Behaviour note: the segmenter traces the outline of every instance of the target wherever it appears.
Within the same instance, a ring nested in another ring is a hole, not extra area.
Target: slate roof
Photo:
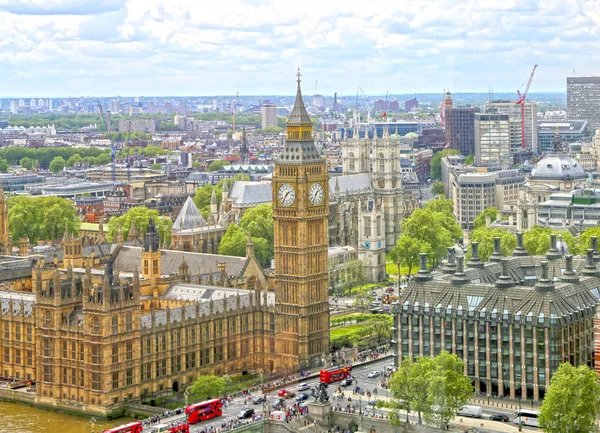
[[[351,192],[358,192],[367,189],[371,188],[372,184],[371,179],[371,175],[368,173],[360,173],[362,174],[346,175],[333,177],[329,179],[329,187],[331,195],[335,192],[336,185],[336,181],[339,186],[340,193]]]
[[[272,202],[272,186],[271,182],[261,182],[239,181],[235,181],[232,186],[229,195],[229,197],[239,205],[253,205]]]
[[[227,256],[223,255],[176,251],[163,249],[161,252],[161,270],[163,275],[179,274],[179,267],[184,256],[189,268],[190,275],[202,275],[217,272],[218,267],[218,263],[226,263],[226,274],[231,277],[240,276],[245,264],[248,259],[244,257]],[[113,268],[121,271],[130,272],[134,271],[136,267],[140,270],[142,248],[138,247],[122,246],[116,254]]]
[[[207,225],[207,224],[191,197],[188,197],[183,206],[180,212],[173,225],[173,230],[177,230],[192,229]]]
[[[402,291],[398,304],[401,313],[406,314],[420,313],[435,314],[443,316],[484,318],[488,320],[511,320],[543,326],[562,324],[580,319],[581,314],[593,315],[600,298],[600,277],[581,275],[586,260],[577,257],[573,259],[573,271],[580,277],[574,281],[561,280],[566,267],[564,256],[550,261],[543,257],[521,256],[507,258],[508,268],[508,276],[513,282],[513,286],[504,288],[496,286],[496,282],[502,273],[502,264],[497,262],[487,263],[481,268],[465,268],[465,284],[453,284],[452,280],[453,274],[431,273],[432,279],[428,280],[415,279]],[[548,261],[548,279],[554,283],[548,287],[542,287],[539,277],[542,261]]]

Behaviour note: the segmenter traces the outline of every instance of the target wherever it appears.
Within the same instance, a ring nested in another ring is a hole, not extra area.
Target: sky
[[[297,68],[301,68],[304,94],[322,94],[355,95],[359,87],[368,95],[420,92],[435,93],[447,89],[456,92],[517,91],[527,80],[535,63],[539,65],[530,91],[566,91],[566,76],[600,76],[600,0],[230,0],[0,0],[0,97],[122,96],[247,95],[294,94]]]

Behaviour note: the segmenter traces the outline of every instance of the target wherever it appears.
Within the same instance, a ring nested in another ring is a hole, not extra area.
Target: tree
[[[58,172],[63,170],[66,164],[64,158],[60,156],[56,156],[50,163],[49,166],[49,170],[54,174],[58,173]]]
[[[427,242],[420,239],[416,239],[406,235],[401,235],[398,239],[395,247],[390,252],[390,258],[396,263],[400,261],[401,266],[407,266],[409,269],[409,276],[412,272],[413,267],[418,266],[420,253],[430,253],[431,247]],[[399,271],[399,276],[400,274],[400,268]]]
[[[444,193],[444,185],[442,181],[434,183],[431,189],[432,193],[436,195],[443,195]]]
[[[66,228],[72,234],[78,233],[81,222],[71,201],[63,198],[53,197],[35,197],[19,196],[8,199],[9,212],[8,210],[9,227],[12,238],[16,240],[20,238],[28,237],[31,243],[35,243],[39,240],[57,240],[64,234]]]
[[[511,233],[503,229],[498,228],[494,229],[483,226],[474,230],[471,235],[471,241],[479,243],[478,250],[479,256],[482,261],[487,261],[493,252],[494,250],[494,238],[499,236],[502,254],[505,256],[509,256],[516,246],[516,237]],[[471,256],[471,251],[468,251],[466,255],[467,261]]]
[[[171,241],[171,232],[173,221],[167,217],[161,217],[156,209],[149,209],[144,206],[137,206],[130,209],[124,214],[118,217],[114,217],[109,220],[108,227],[108,240],[112,241],[116,239],[120,223],[123,234],[123,239],[127,241],[132,222],[135,226],[140,235],[146,231],[150,218],[153,218],[159,234],[159,239],[160,243],[170,245]]]
[[[530,255],[545,255],[550,247],[550,235],[554,234],[562,236],[563,242],[567,245],[570,254],[579,255],[584,253],[585,249],[579,241],[573,237],[571,233],[567,231],[556,231],[549,228],[544,228],[536,226],[530,230],[526,231],[523,236],[523,240],[524,246]]]
[[[154,170],[161,170],[163,166],[163,165],[159,163],[155,164],[152,164],[151,169]]]
[[[436,153],[432,158],[430,162],[430,172],[431,178],[438,180],[441,179],[441,161],[443,157],[450,155],[458,155],[461,153],[455,149],[445,149]]]
[[[219,254],[223,255],[245,257],[246,255],[246,244],[248,240],[248,233],[235,223],[231,223],[222,238],[219,247]]]
[[[74,167],[83,162],[83,158],[78,154],[74,154],[67,160],[66,165],[68,167]]]
[[[582,232],[578,237],[582,252],[589,248],[591,248],[591,237],[595,236],[600,238],[600,225],[595,227],[591,227]]]
[[[24,157],[20,160],[19,165],[22,167],[28,170],[31,170],[32,168],[32,162],[31,158],[28,157]]]
[[[356,259],[345,262],[341,271],[341,281],[337,281],[342,284],[342,288],[343,292],[351,293],[351,288],[359,287],[364,284],[366,280],[366,276],[364,270],[364,265],[363,261],[359,259]]]
[[[5,173],[7,173],[8,172],[9,164],[7,160],[2,158],[0,160],[0,172]]]
[[[429,373],[433,368],[433,359],[426,357],[419,357],[416,362],[411,358],[405,358],[400,367],[392,376],[389,381],[389,388],[391,395],[397,402],[396,408],[398,409],[406,404],[407,411],[412,410],[418,413],[419,424],[422,424],[422,414],[427,407],[428,387]],[[397,426],[401,420],[397,411],[391,419]]]
[[[208,167],[208,171],[212,172],[217,171],[224,167],[232,164],[228,161],[222,160],[213,160]]]
[[[364,326],[368,330],[369,334],[375,341],[377,347],[388,344],[391,340],[393,335],[391,330],[392,324],[392,317],[388,315],[373,315],[372,319],[367,321]]]
[[[360,310],[364,310],[368,308],[373,301],[374,297],[367,289],[363,289],[356,292],[354,303],[354,307]]]
[[[600,387],[598,374],[584,364],[576,368],[567,362],[561,365],[552,377],[550,386],[546,394],[542,405],[539,411],[539,421],[541,429],[548,433],[584,433],[597,431],[596,421],[600,413]]]
[[[427,422],[441,429],[445,429],[449,421],[456,416],[457,411],[468,403],[469,398],[473,392],[473,386],[470,379],[464,375],[464,365],[462,360],[457,356],[444,351],[433,359],[434,368],[428,375],[429,380],[428,389],[427,404],[424,411],[424,417]]]
[[[472,154],[470,154],[465,157],[465,165],[474,165],[474,155]]]
[[[202,375],[195,380],[189,389],[190,393],[200,400],[206,400],[212,397],[219,397],[224,393],[226,385],[226,379],[212,375]]]
[[[476,217],[474,221],[474,228],[477,229],[481,227],[485,227],[486,223],[486,218],[490,216],[491,222],[497,221],[496,220],[498,212],[498,209],[494,207],[489,207],[491,208],[486,208],[483,212]]]

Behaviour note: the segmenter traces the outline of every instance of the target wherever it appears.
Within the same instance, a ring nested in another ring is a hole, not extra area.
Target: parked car
[[[303,401],[308,400],[310,396],[306,393],[301,393],[303,394],[299,394],[296,398],[296,401],[299,403]]]
[[[370,378],[375,378],[379,376],[380,374],[380,372],[378,371],[372,371],[368,373],[367,377]]]
[[[252,417],[255,414],[255,410],[252,408],[245,408],[247,409],[242,409],[238,416],[239,419],[244,419]]]
[[[297,395],[293,392],[288,390],[284,390],[286,391],[281,395],[279,395],[285,399],[290,399],[295,397]]]
[[[395,366],[393,365],[389,365],[386,367],[386,371],[390,372],[394,370],[395,368]]]
[[[386,289],[386,293],[392,293],[394,292],[394,288],[392,287],[387,287]]]
[[[310,385],[309,384],[304,382],[305,383],[300,383],[297,387],[297,391],[304,391],[310,389]]]
[[[260,404],[266,402],[266,398],[263,396],[253,396],[251,400],[253,404]]]
[[[377,292],[376,291],[372,291],[371,294],[373,296],[377,296]]]
[[[510,417],[504,414],[494,414],[490,416],[490,420],[495,421],[508,422]]]
[[[352,384],[353,380],[351,377],[347,377],[349,378],[344,379],[340,382],[340,386],[344,387],[348,386]]]

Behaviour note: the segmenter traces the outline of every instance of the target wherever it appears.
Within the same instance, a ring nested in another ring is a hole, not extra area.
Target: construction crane
[[[104,112],[102,104],[98,101],[97,102],[97,108],[100,115],[103,123],[104,123],[107,132],[110,132],[110,119],[109,112],[106,113],[106,119],[104,116]]]
[[[358,87],[361,92],[367,104],[367,122],[371,121],[370,120],[370,103],[362,87]]]
[[[535,64],[528,80],[523,94],[522,95],[518,89],[517,91],[519,99],[515,103],[521,106],[521,115],[522,137],[522,148],[525,149],[526,147],[526,125],[525,108],[526,98],[533,78],[538,65]]]
[[[237,91],[235,100],[233,101],[232,108],[232,129],[235,134],[236,128],[236,116],[237,106],[237,102],[239,95],[239,91],[238,93]]]

